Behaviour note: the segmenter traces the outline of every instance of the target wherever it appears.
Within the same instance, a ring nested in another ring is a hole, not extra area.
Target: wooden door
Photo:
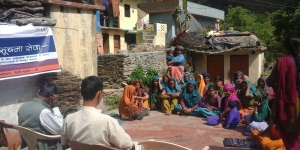
[[[235,72],[240,71],[244,73],[242,74],[249,76],[250,78],[249,71],[249,56],[247,55],[231,55],[230,58],[230,77],[231,83],[234,76]]]
[[[120,51],[120,35],[114,35],[114,54],[117,54],[118,52],[119,49]]]
[[[107,54],[109,53],[108,49],[109,51],[109,43],[108,38],[109,40],[109,34],[104,34],[103,32],[102,36],[103,34],[103,54]]]
[[[213,82],[214,82],[216,76],[222,76],[224,78],[224,55],[208,55],[207,58],[207,72],[210,73],[211,77],[210,75],[210,81]],[[224,83],[224,79],[223,80]]]

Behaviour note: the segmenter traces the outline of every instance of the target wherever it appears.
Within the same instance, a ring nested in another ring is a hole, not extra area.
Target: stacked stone
[[[105,55],[99,55],[98,58],[98,75],[104,82],[104,89],[116,89],[123,88],[127,80],[129,80],[131,72],[138,66],[141,66],[145,71],[150,68],[157,70],[159,74],[160,74],[167,69],[166,63],[166,52],[164,51],[156,51],[152,52],[148,52],[134,53],[127,54]]]
[[[204,38],[204,36],[203,32],[199,32],[201,31],[197,32],[185,33],[178,37],[178,43],[174,44],[176,45],[180,45],[184,47],[184,48],[188,48],[193,49],[196,47],[200,47],[204,46],[204,45],[206,41]]]
[[[20,25],[25,25],[29,23],[33,23],[33,25],[40,25],[55,26],[56,22],[56,20],[55,19],[45,18],[41,18],[43,17],[44,9],[41,2],[39,1],[35,1],[15,0],[0,0],[0,21],[3,22],[14,23]]]
[[[80,101],[82,100],[80,88],[82,79],[80,77],[72,75],[72,74],[66,71],[61,71],[63,72],[57,73],[45,74],[39,82],[40,87],[41,86],[45,84],[50,82],[55,84],[57,86],[58,90],[59,106],[60,110],[64,116],[65,117],[69,114],[77,111],[80,109],[81,105]]]
[[[104,85],[104,89],[118,89],[123,87],[122,85],[123,81],[126,81],[127,77],[123,75],[125,60],[126,57],[128,57],[128,55],[121,54],[117,54],[115,55],[100,55],[98,58],[98,75],[103,81]]]
[[[4,21],[6,22],[12,19],[29,18],[36,17],[38,18],[43,16],[44,7],[42,6],[41,2],[37,1],[32,1],[14,0],[5,0],[0,3],[0,21]]]

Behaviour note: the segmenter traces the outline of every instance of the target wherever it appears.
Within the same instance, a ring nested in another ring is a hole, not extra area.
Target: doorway
[[[240,71],[244,73],[242,74],[249,76],[250,78],[249,71],[249,55],[231,55],[230,58],[230,78],[231,82],[232,82],[235,72]]]
[[[207,71],[210,75],[210,81],[213,82],[214,82],[216,76],[221,76],[223,77],[223,81],[222,81],[224,84],[224,55],[208,55],[207,58]]]
[[[114,35],[114,54],[117,54],[118,52],[119,49],[120,51],[120,35]]]
[[[109,53],[108,49],[109,51],[109,39],[108,41],[109,37],[109,34],[102,33],[104,34],[102,34],[103,38],[103,54],[107,54]]]

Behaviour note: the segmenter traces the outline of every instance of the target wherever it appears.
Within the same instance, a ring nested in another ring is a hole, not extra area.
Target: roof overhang
[[[237,46],[230,49],[220,50],[203,50],[199,49],[201,50],[195,49],[186,49],[187,51],[196,53],[211,54],[219,54],[229,52],[244,51],[258,51],[263,52],[267,50],[267,47],[249,47]]]
[[[41,0],[42,3],[46,3],[55,5],[64,6],[78,8],[85,9],[98,10],[103,11],[107,9],[103,6],[93,5],[81,3],[73,2],[69,1],[55,0]]]

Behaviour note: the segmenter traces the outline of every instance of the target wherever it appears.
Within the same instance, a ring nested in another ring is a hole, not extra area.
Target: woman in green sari
[[[154,110],[162,108],[161,107],[161,105],[160,98],[159,98],[162,91],[162,87],[159,82],[159,78],[158,76],[154,76],[152,82],[152,83],[149,89],[149,98],[148,103],[149,101],[150,110]]]

